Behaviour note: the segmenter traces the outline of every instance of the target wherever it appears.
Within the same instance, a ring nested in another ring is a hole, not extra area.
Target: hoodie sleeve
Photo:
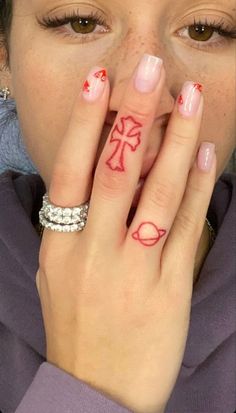
[[[34,378],[23,399],[14,413],[90,413],[130,413],[131,411],[122,406],[115,401],[108,398],[104,395],[84,382],[77,379],[53,365],[47,362],[43,362],[39,368]]]

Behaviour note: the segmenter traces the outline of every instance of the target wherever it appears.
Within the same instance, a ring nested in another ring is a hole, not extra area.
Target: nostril
[[[114,111],[109,111],[107,114],[105,121],[105,123],[111,126],[113,126],[114,123],[118,112]]]
[[[159,118],[156,118],[156,122],[159,123],[159,126],[162,127],[162,128],[167,126],[170,119],[170,114],[166,114]]]

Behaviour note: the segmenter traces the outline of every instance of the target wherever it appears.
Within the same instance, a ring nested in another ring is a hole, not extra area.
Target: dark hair
[[[12,20],[13,10],[13,0],[0,0],[0,48],[4,49],[6,53],[6,64],[8,67],[9,63],[9,39]]]

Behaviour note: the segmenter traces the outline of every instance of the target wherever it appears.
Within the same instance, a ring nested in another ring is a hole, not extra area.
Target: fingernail
[[[215,144],[207,142],[203,142],[200,147],[198,154],[198,168],[203,171],[206,172],[210,172],[210,171],[212,167],[214,158],[215,150]]]
[[[178,99],[178,105],[179,111],[183,116],[188,117],[192,117],[197,114],[201,99],[201,96],[203,87],[200,83],[196,83],[188,81],[184,83],[183,87]]]
[[[135,87],[139,92],[144,93],[150,93],[154,91],[160,79],[161,71],[163,60],[155,56],[144,54],[135,73],[134,78],[134,83]]]
[[[87,101],[92,102],[96,101],[97,100],[101,97],[103,93],[105,88],[105,84],[107,77],[107,73],[105,69],[100,67],[94,67],[89,73],[87,78],[83,86],[83,96]]]

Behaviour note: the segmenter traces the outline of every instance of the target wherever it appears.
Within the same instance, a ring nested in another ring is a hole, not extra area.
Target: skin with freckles
[[[40,0],[15,0],[13,21],[10,40],[10,71],[4,76],[17,105],[19,120],[27,148],[43,179],[48,186],[58,148],[67,128],[73,104],[90,68],[96,64],[107,68],[111,84],[111,94],[107,116],[102,132],[97,156],[98,160],[107,137],[111,129],[129,78],[140,57],[145,52],[163,58],[167,75],[165,88],[156,115],[145,156],[145,162],[151,163],[155,160],[163,138],[167,121],[173,109],[175,100],[184,81],[191,79],[201,83],[204,88],[205,107],[199,141],[207,141],[216,143],[217,165],[217,178],[222,173],[230,158],[235,145],[235,113],[236,109],[235,88],[235,40],[223,37],[213,31],[207,41],[198,41],[191,37],[186,27],[199,20],[206,20],[210,23],[222,21],[232,30],[236,27],[236,17],[233,0],[198,1],[148,1],[143,0],[124,2],[117,0],[82,3],[78,1]],[[37,23],[47,16],[60,18],[75,11],[79,8],[81,14],[86,15],[97,12],[104,20],[105,24],[93,25],[85,40],[81,27],[73,27],[68,24],[62,27],[44,29]],[[206,227],[204,229],[197,257],[196,275],[207,252],[209,236]],[[222,85],[222,74],[224,74],[224,82]]]
[[[229,159],[235,144],[235,111],[236,107],[234,82],[235,70],[235,42],[228,43],[218,37],[222,44],[206,48],[206,43],[200,49],[190,37],[179,36],[172,34],[186,24],[192,24],[193,17],[210,16],[209,20],[223,19],[235,26],[235,14],[232,10],[234,2],[228,1],[223,3],[216,0],[197,7],[198,2],[171,2],[171,14],[169,18],[169,0],[148,2],[139,0],[126,3],[115,0],[109,2],[101,1],[97,5],[82,7],[80,2],[34,0],[30,3],[26,0],[15,0],[13,23],[11,35],[11,73],[9,73],[9,86],[17,103],[21,127],[32,158],[45,181],[49,181],[53,162],[57,150],[68,123],[73,103],[89,70],[93,65],[98,64],[107,68],[112,85],[112,90],[108,118],[108,125],[104,125],[101,143],[103,145],[111,126],[111,122],[119,108],[121,99],[125,89],[127,80],[142,54],[146,52],[163,58],[167,74],[166,87],[156,114],[157,120],[151,133],[147,154],[151,159],[156,156],[163,137],[163,130],[160,126],[160,118],[164,116],[168,117],[173,109],[174,100],[177,96],[184,80],[194,79],[204,85],[205,112],[200,139],[214,141],[216,145],[219,177]],[[61,17],[66,12],[76,10],[76,5],[80,5],[80,12],[87,13],[102,9],[109,20],[114,21],[110,32],[98,35],[93,39],[83,43],[79,42],[79,34],[73,33],[74,38],[65,37],[63,33],[44,30],[38,25],[36,19],[49,14]],[[222,73],[224,73],[224,93],[222,93]],[[222,108],[224,108],[225,117],[222,124]],[[216,44],[216,40],[209,40],[208,44]],[[22,60],[24,55],[24,64],[19,64]]]

